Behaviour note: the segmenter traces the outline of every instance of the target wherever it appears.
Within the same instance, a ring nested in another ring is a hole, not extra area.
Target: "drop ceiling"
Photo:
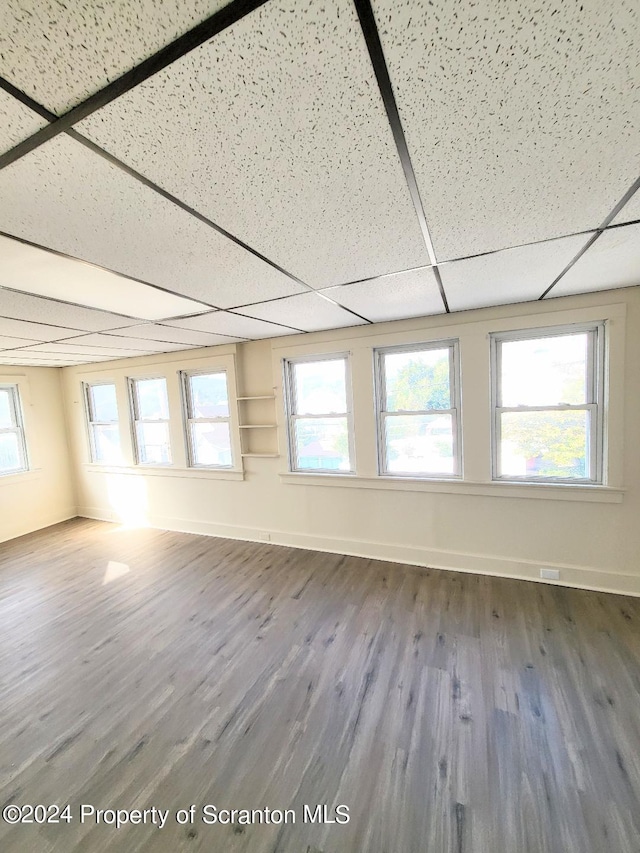
[[[640,284],[640,10],[635,0],[597,0],[488,3],[410,0],[169,0],[164,2],[6,0],[0,7],[0,364],[69,365],[434,314]]]

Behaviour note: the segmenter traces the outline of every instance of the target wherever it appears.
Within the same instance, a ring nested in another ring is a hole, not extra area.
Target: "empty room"
[[[4,0],[0,5],[0,853],[640,853],[640,8],[634,0],[115,0]]]

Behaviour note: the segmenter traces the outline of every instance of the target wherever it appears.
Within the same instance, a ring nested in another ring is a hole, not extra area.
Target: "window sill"
[[[0,474],[0,486],[6,486],[13,485],[20,482],[34,480],[40,478],[42,471],[39,467],[34,469],[22,470],[14,473],[8,472]]]
[[[244,471],[235,469],[183,468],[172,466],[149,466],[105,465],[93,463],[84,463],[83,467],[87,472],[100,473],[143,476],[174,477],[189,479],[202,479],[233,480],[240,481],[244,480]]]
[[[623,503],[624,489],[604,486],[544,483],[475,482],[452,479],[442,479],[400,478],[380,476],[376,477],[361,477],[354,475],[312,474],[297,472],[284,472],[279,475],[282,483],[289,484],[355,488],[363,489],[441,493],[531,499],[562,500],[605,503]]]

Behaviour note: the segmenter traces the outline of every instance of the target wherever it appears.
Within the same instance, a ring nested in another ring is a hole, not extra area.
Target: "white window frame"
[[[131,429],[135,464],[144,467],[160,467],[164,468],[173,465],[173,450],[171,444],[171,431],[170,416],[166,418],[146,419],[138,416],[139,409],[136,383],[151,380],[164,380],[167,396],[167,402],[169,406],[169,390],[167,377],[161,374],[127,377],[129,393]],[[138,423],[148,423],[153,424],[166,423],[169,437],[169,449],[171,461],[163,463],[155,462],[142,462],[140,458],[140,451],[137,426]]]
[[[374,348],[374,363],[378,465],[378,476],[403,479],[462,479],[462,453],[460,359],[458,339],[446,339],[384,347]],[[389,472],[386,448],[386,422],[389,417],[408,416],[443,415],[450,415],[452,419],[454,470],[452,474],[443,473]],[[448,409],[404,410],[389,412],[385,410],[386,394],[386,379],[384,365],[384,355],[396,353],[407,353],[449,349],[449,381],[452,406]]]
[[[283,359],[284,385],[284,393],[286,416],[289,470],[293,472],[327,474],[338,476],[354,476],[356,471],[355,444],[353,422],[353,408],[350,355],[349,351],[308,355]],[[346,418],[347,426],[350,469],[346,471],[326,468],[302,468],[297,465],[297,460],[295,436],[295,422],[299,419],[317,419]],[[334,413],[307,415],[298,415],[296,411],[297,405],[295,390],[294,371],[295,365],[303,363],[311,363],[342,360],[345,364],[345,387],[347,411],[343,413]]]
[[[0,434],[14,433],[18,439],[18,445],[21,467],[7,470],[0,469],[0,476],[10,476],[14,474],[19,474],[29,470],[29,460],[27,450],[25,433],[20,398],[19,388],[17,384],[0,383],[0,390],[9,392],[11,427],[0,427]]]
[[[179,371],[182,396],[183,422],[184,427],[186,450],[187,466],[191,468],[218,470],[235,470],[235,457],[231,418],[231,404],[229,392],[229,375],[226,368],[211,368],[205,369]],[[191,428],[191,423],[227,423],[229,427],[231,461],[230,465],[207,465],[196,462],[192,439]],[[201,418],[191,417],[192,401],[190,378],[194,376],[207,376],[224,374],[227,391],[227,406],[229,414],[225,417]]]
[[[118,416],[115,420],[103,421],[93,420],[93,410],[90,391],[92,387],[107,385],[113,386],[116,392],[116,408],[117,406],[117,384],[115,380],[101,380],[94,382],[90,381],[82,383],[84,392],[85,407],[89,437],[90,454],[91,462],[97,464],[107,464],[97,459],[94,429],[95,426],[110,426],[115,425],[119,427],[120,420],[118,411]]]
[[[501,482],[549,483],[582,485],[604,485],[606,474],[604,460],[606,349],[606,321],[593,322],[496,333],[491,333],[492,439],[492,480]],[[501,438],[501,414],[505,412],[524,412],[528,411],[586,411],[590,413],[589,470],[593,476],[587,478],[551,477],[502,475],[499,468],[499,450]],[[506,342],[572,335],[588,333],[587,368],[587,402],[583,404],[563,404],[548,406],[528,406],[502,407],[501,370],[502,344]]]

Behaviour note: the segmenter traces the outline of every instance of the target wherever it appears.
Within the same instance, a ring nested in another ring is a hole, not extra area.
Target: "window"
[[[27,470],[28,466],[24,433],[17,385],[0,385],[0,475],[16,473]]]
[[[116,391],[116,387],[114,383],[85,384],[85,395],[90,438],[91,458],[94,463],[118,464],[122,462]]]
[[[233,461],[231,441],[229,403],[226,370],[208,373],[193,373],[185,372],[181,374],[183,386],[189,466],[194,467],[233,467]]]
[[[168,465],[172,462],[169,432],[169,413],[166,378],[131,379],[130,383],[136,454],[137,464]]]
[[[493,426],[493,462],[495,479],[540,481],[602,483],[602,425],[604,368],[604,326],[598,325],[492,335],[494,421]]]
[[[377,388],[379,471],[385,475],[417,477],[453,477],[461,474],[459,422],[458,346],[456,340],[380,349],[375,350]]]
[[[341,473],[354,473],[353,460],[349,369],[347,355],[332,355],[285,360],[285,377],[288,423],[290,462],[291,469],[295,471],[311,471]]]

